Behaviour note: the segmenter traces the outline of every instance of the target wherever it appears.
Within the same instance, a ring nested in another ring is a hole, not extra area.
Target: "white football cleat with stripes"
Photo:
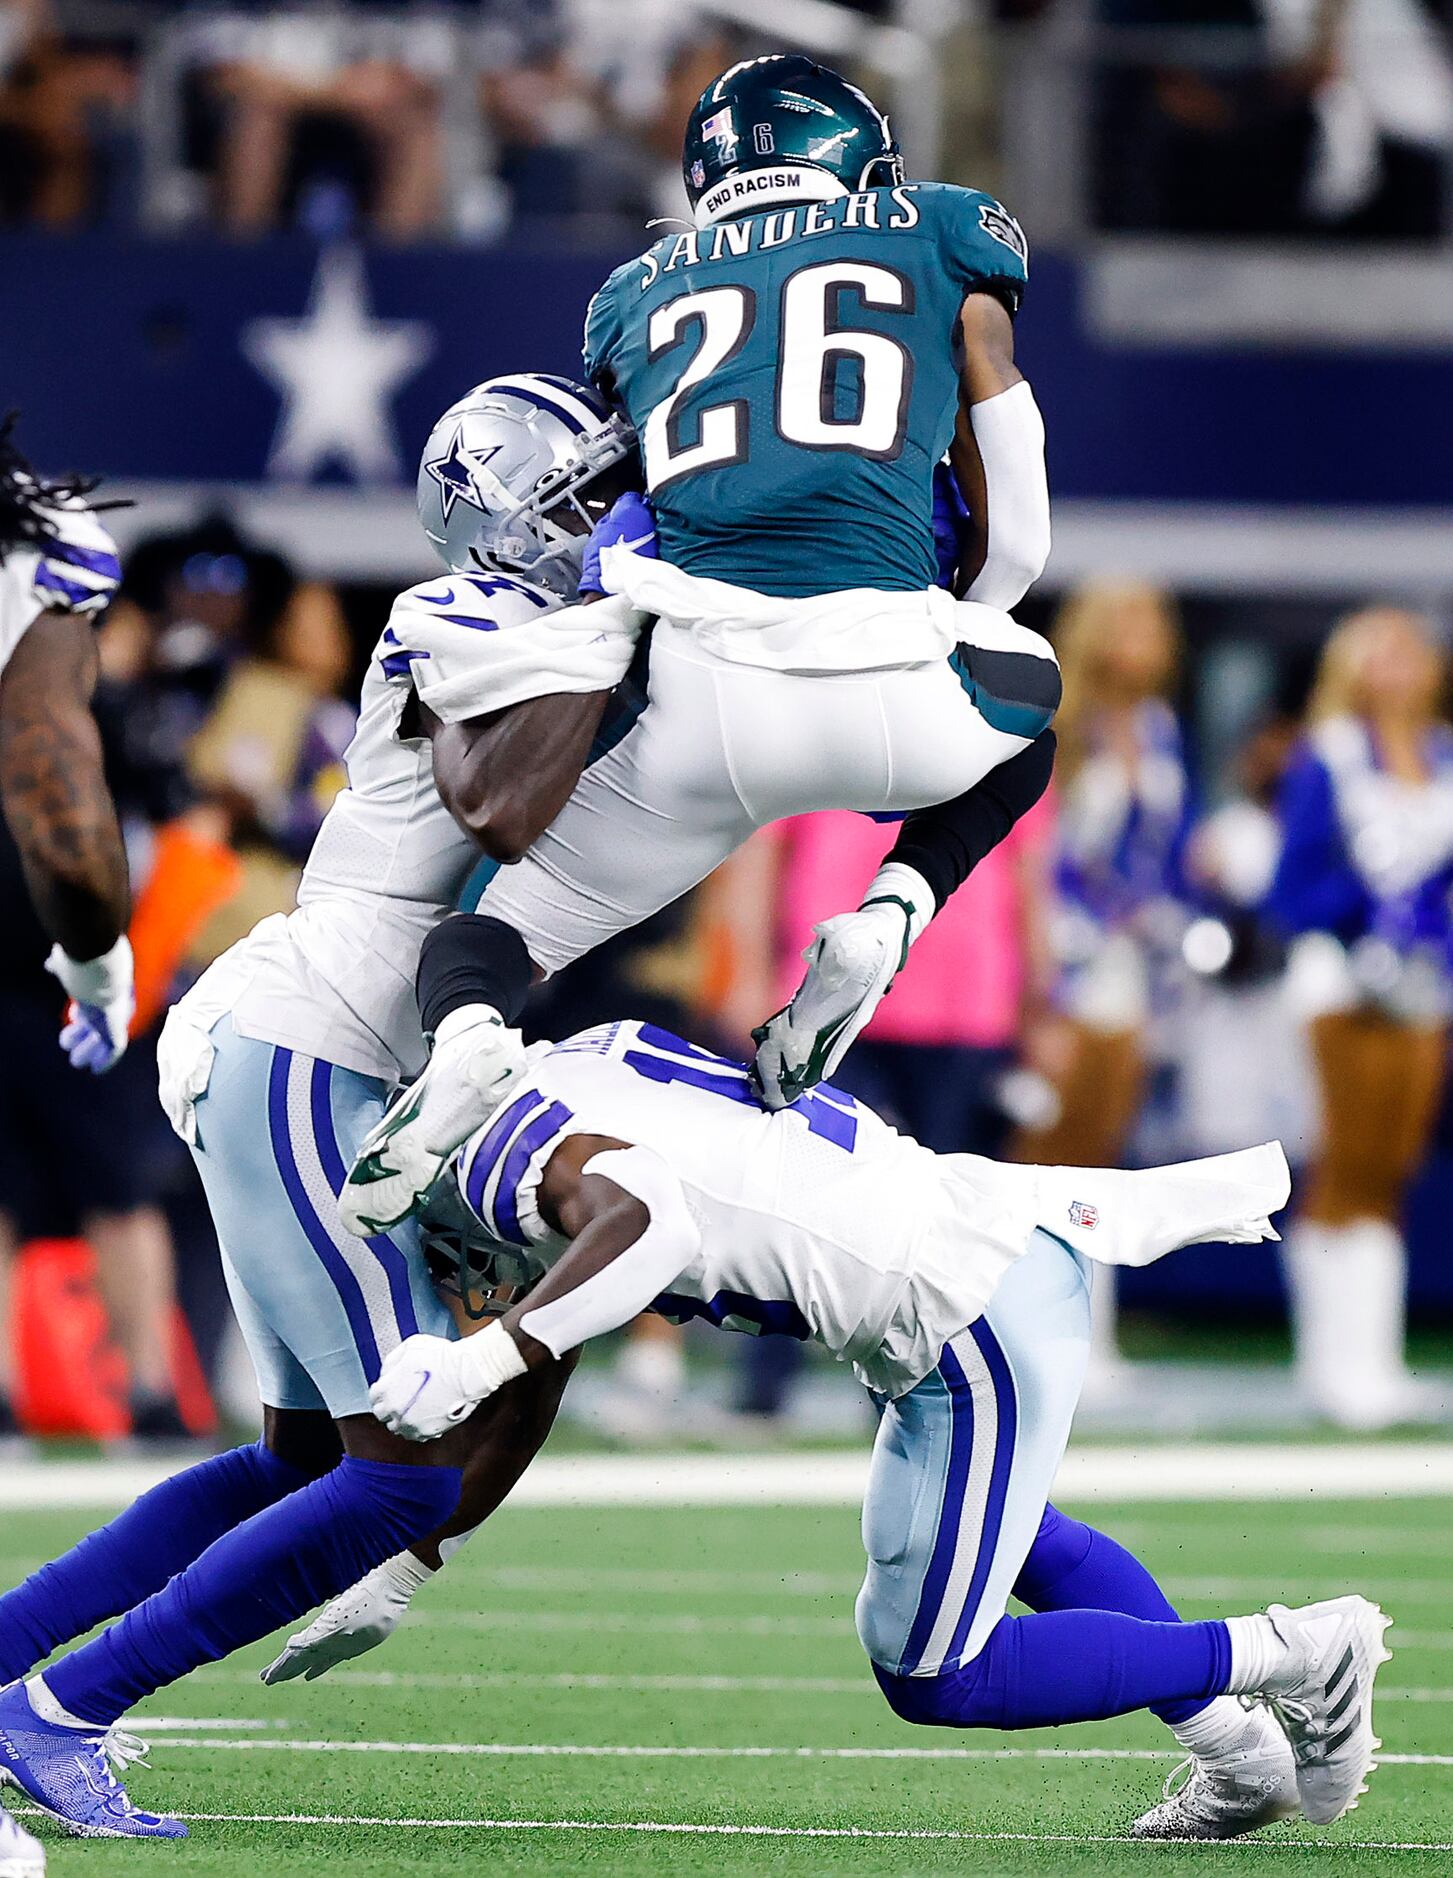
[[[362,1238],[383,1232],[409,1215],[439,1177],[453,1151],[486,1122],[525,1068],[526,1056],[521,1033],[507,1026],[498,1012],[481,1003],[456,1010],[440,1024],[430,1062],[414,1083],[401,1092],[362,1142],[338,1197],[339,1214],[348,1231]]]
[[[1259,1705],[1248,1708],[1245,1731],[1222,1751],[1212,1756],[1191,1755],[1166,1780],[1163,1800],[1136,1819],[1129,1828],[1132,1837],[1155,1840],[1222,1840],[1238,1837],[1300,1812],[1295,1759],[1288,1738],[1272,1713]]]
[[[1273,1604],[1266,1615],[1286,1649],[1286,1657],[1260,1692],[1287,1732],[1296,1763],[1302,1814],[1313,1824],[1328,1824],[1355,1808],[1373,1769],[1380,1741],[1373,1732],[1373,1689],[1377,1671],[1391,1656],[1383,1637],[1392,1620],[1366,1598],[1350,1595],[1294,1609]]]

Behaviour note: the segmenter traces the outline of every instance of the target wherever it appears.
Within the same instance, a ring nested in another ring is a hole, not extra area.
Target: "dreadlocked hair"
[[[99,478],[74,475],[45,480],[37,473],[12,440],[18,413],[11,411],[0,424],[0,565],[4,562],[7,552],[17,548],[41,549],[57,538],[57,528],[50,510],[69,501],[88,496],[98,485]],[[122,501],[93,505],[101,509],[130,506]]]

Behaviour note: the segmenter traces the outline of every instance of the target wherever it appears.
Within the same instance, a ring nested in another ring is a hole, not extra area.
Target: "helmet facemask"
[[[579,438],[577,454],[543,474],[529,494],[501,513],[487,531],[487,538],[471,546],[471,555],[483,570],[526,575],[558,594],[573,595],[579,578],[586,538],[619,495],[639,481],[630,474],[611,474],[633,457],[635,438],[631,427],[620,416],[612,416],[600,429]]]

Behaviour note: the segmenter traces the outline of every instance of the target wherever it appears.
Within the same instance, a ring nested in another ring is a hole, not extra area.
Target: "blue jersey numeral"
[[[758,1106],[745,1066],[708,1052],[656,1026],[640,1025],[638,1040],[650,1050],[626,1050],[622,1060],[639,1074],[664,1085],[682,1083],[740,1104]],[[854,1099],[829,1085],[822,1085],[797,1100],[788,1112],[805,1119],[810,1132],[851,1154],[856,1142],[857,1124]]]
[[[809,1341],[813,1332],[796,1304],[784,1301],[761,1301],[737,1292],[724,1290],[705,1300],[676,1293],[664,1293],[654,1301],[652,1310],[678,1325],[694,1319],[708,1322],[716,1327],[740,1330],[751,1335],[785,1335],[800,1341]],[[738,1320],[728,1325],[727,1318]]]

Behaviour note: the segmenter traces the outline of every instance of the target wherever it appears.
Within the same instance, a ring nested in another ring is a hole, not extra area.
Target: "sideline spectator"
[[[1057,972],[1053,1011],[1028,1039],[1028,1059],[1054,1093],[1047,1119],[1019,1130],[1011,1149],[1013,1159],[1044,1165],[1114,1166],[1121,1162],[1142,1106],[1148,1071],[1148,1034],[1152,1017],[1166,1002],[1178,968],[1185,917],[1182,853],[1191,810],[1180,728],[1168,701],[1180,658],[1179,631],[1171,598],[1144,583],[1104,581],[1082,587],[1062,607],[1053,633],[1065,691],[1055,725],[1059,742],[1055,778],[1058,808],[1052,936]],[[1114,1380],[1114,1287],[1096,1276],[1094,1368],[1102,1388]]]
[[[537,217],[668,214],[684,208],[679,171],[681,142],[689,112],[703,89],[731,60],[738,42],[688,0],[513,0],[496,0],[485,8],[481,41],[484,108],[500,146],[502,175],[520,215]]]
[[[119,44],[70,42],[61,36],[49,0],[0,0],[0,221],[30,219],[55,227],[72,226],[97,212],[100,195],[97,121],[109,116],[120,119],[134,105],[135,75],[129,49]]]
[[[1299,1382],[1314,1409],[1339,1426],[1370,1430],[1433,1412],[1437,1406],[1407,1370],[1404,1346],[1406,1252],[1400,1229],[1405,1192],[1424,1157],[1443,1091],[1453,983],[1453,733],[1444,711],[1445,662],[1423,617],[1377,607],[1345,618],[1325,647],[1301,745],[1280,795],[1283,852],[1266,906],[1293,942],[1288,989],[1309,1031],[1322,1121],[1322,1146],[1302,1187],[1303,1208],[1285,1244]]]
[[[416,240],[438,228],[443,218],[443,88],[455,56],[455,40],[443,8],[366,9],[330,4],[219,13],[210,36],[212,57],[204,68],[198,98],[204,162],[214,156],[219,214],[223,227],[238,235],[258,235],[286,221],[307,182],[322,175],[346,187],[379,233],[399,241]]]
[[[199,936],[192,962],[203,965],[269,912],[290,910],[299,867],[342,780],[341,759],[357,719],[353,708],[333,695],[347,678],[351,656],[346,626],[333,590],[314,583],[299,584],[281,558],[246,541],[224,517],[137,545],[106,633],[124,638],[144,667],[148,683],[130,715],[128,735],[161,765],[180,764],[195,790],[221,816],[227,839],[241,856],[244,883]]]
[[[1440,231],[1443,172],[1453,141],[1453,69],[1423,0],[1098,0],[1099,19],[1123,35],[1101,80],[1099,100],[1099,218],[1101,227],[1230,235],[1277,235],[1328,232],[1388,238],[1432,237]],[[1146,36],[1146,58],[1125,59],[1124,49],[1138,31]]]

